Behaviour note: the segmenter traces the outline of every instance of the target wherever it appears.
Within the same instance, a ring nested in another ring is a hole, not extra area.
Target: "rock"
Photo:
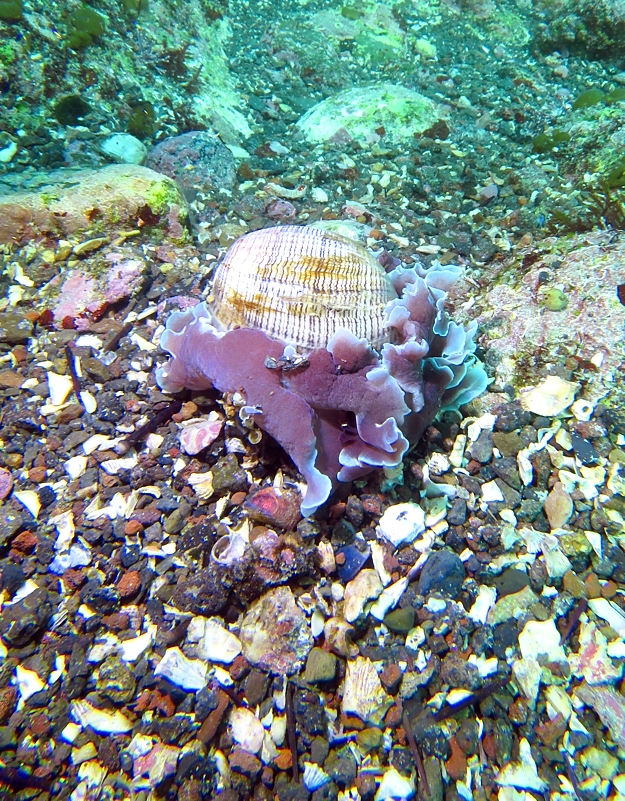
[[[334,655],[320,648],[314,648],[309,652],[306,664],[305,677],[305,681],[309,683],[314,683],[332,681],[336,673],[337,660]]]
[[[468,451],[471,458],[483,464],[487,463],[492,459],[493,449],[492,432],[489,430],[482,430],[479,435],[476,441],[472,443]]]
[[[26,579],[24,571],[21,565],[13,562],[8,562],[3,566],[1,571],[0,586],[12,598],[15,593],[22,585]]]
[[[52,279],[41,292],[52,299],[54,322],[59,327],[67,327],[86,328],[94,318],[98,320],[109,306],[137,293],[142,286],[147,267],[144,259],[131,256],[126,256],[120,249],[105,254],[97,263],[84,263]]]
[[[347,583],[353,579],[365,565],[369,558],[371,552],[369,547],[361,539],[338,550],[335,555],[337,560],[337,572],[340,580]]]
[[[385,131],[385,141],[395,142],[411,141],[415,135],[429,129],[442,118],[442,110],[427,98],[403,86],[391,84],[378,84],[350,89],[321,101],[302,116],[296,125],[308,141],[315,143],[326,142],[342,134],[363,144],[376,140],[376,129],[383,127]]]
[[[20,312],[13,309],[10,309],[0,312],[0,341],[12,345],[25,344],[32,335],[33,329],[33,323],[29,320]]]
[[[131,164],[140,165],[145,162],[147,155],[147,151],[144,144],[132,134],[124,133],[117,133],[110,136],[103,140],[100,146],[103,152],[110,157],[113,161],[125,164]],[[157,172],[163,172],[158,169]]]
[[[454,498],[453,500],[447,516],[447,521],[450,526],[462,525],[466,522],[467,516],[467,504],[465,500],[461,498]]]
[[[256,779],[260,773],[262,766],[261,762],[257,757],[241,748],[233,748],[228,757],[228,763],[230,767],[234,772],[241,773],[249,778]]]
[[[415,619],[415,610],[413,607],[397,608],[389,613],[384,617],[384,623],[391,631],[402,634],[409,632],[413,628]]]
[[[481,680],[477,666],[466,661],[456,652],[451,652],[441,661],[441,678],[444,683],[448,684],[453,688],[459,688],[469,690],[477,690],[481,685]]]
[[[493,583],[497,590],[499,599],[512,594],[519,592],[530,584],[529,576],[525,571],[515,568],[507,568],[500,576],[496,577]]]
[[[346,788],[351,787],[356,778],[358,766],[354,757],[348,749],[343,749],[340,751],[332,750],[323,765],[325,772],[341,787]]]
[[[383,690],[380,678],[371,660],[363,657],[358,657],[354,660],[348,661],[346,667],[346,674],[343,686],[343,696],[341,708],[343,715],[353,715],[359,718],[362,722],[377,726],[381,724],[386,713],[393,704],[393,699]]]
[[[8,506],[0,507],[0,546],[4,546],[22,527],[26,520],[26,515],[19,511]]]
[[[430,554],[421,572],[418,586],[420,594],[425,596],[433,592],[438,592],[455,599],[459,594],[466,576],[465,568],[458,555],[451,551],[441,550]]]
[[[567,523],[573,513],[574,509],[573,502],[570,495],[565,491],[562,482],[556,482],[553,488],[545,500],[544,505],[544,510],[552,530],[560,528]]]
[[[289,531],[294,530],[301,517],[300,506],[302,498],[297,490],[287,488],[277,489],[271,485],[255,491],[246,497],[243,506],[252,520],[270,526]]]
[[[523,449],[525,444],[519,434],[515,432],[511,432],[495,431],[492,435],[493,444],[500,452],[504,458],[509,457],[516,457],[519,451]]]
[[[110,699],[113,703],[118,704],[126,703],[133,699],[136,684],[133,670],[117,656],[110,656],[100,665],[97,683],[97,689],[101,694]]]
[[[313,639],[306,617],[296,604],[293,594],[289,587],[278,587],[269,591],[251,605],[243,618],[239,634],[245,658],[252,664],[275,675],[292,675],[301,669],[307,656],[313,645]]]
[[[6,644],[12,647],[23,647],[47,625],[53,613],[53,608],[46,589],[37,589],[14,605],[4,607],[0,616],[0,635]]]
[[[122,601],[127,601],[138,593],[141,588],[141,579],[138,571],[127,571],[121,577],[116,586]]]
[[[236,168],[233,154],[219,139],[215,134],[209,131],[193,131],[162,140],[150,151],[147,164],[150,168],[175,180],[188,202],[205,199],[220,188],[231,189],[234,184],[236,176]],[[206,218],[206,214],[200,215],[200,219]]]
[[[114,165],[97,170],[56,170],[49,174],[47,183],[43,183],[39,173],[37,190],[3,195],[0,199],[0,243],[23,243],[39,236],[66,237],[90,229],[97,218],[100,230],[120,230],[129,224],[136,225],[145,209],[150,213],[150,224],[163,223],[169,227],[174,217],[183,221],[186,217],[186,204],[174,182],[161,174],[137,165]]]

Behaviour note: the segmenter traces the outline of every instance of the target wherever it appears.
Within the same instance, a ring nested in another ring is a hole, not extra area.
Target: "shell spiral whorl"
[[[255,231],[240,238],[231,246],[215,274],[210,309],[216,323],[224,330],[239,328],[260,329],[272,337],[307,350],[325,347],[337,329],[347,327],[357,338],[364,338],[375,348],[390,340],[390,330],[383,327],[383,312],[388,303],[398,297],[393,284],[375,258],[362,246],[346,238],[309,227],[285,226]]]

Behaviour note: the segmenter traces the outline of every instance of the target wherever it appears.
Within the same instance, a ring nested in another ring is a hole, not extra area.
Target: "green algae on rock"
[[[162,224],[169,228],[176,227],[175,238],[184,238],[184,224],[187,218],[186,203],[173,180],[150,169],[134,165],[113,165],[97,170],[59,170],[49,173],[48,180],[33,191],[24,191],[5,195],[0,198],[0,243],[22,243],[41,235],[70,235],[85,231],[108,233],[140,222],[152,225]]]
[[[327,142],[344,129],[350,137],[363,144],[376,138],[376,129],[384,128],[385,140],[394,142],[410,141],[416,133],[420,133],[430,128],[443,117],[443,110],[428,98],[403,86],[388,83],[354,88],[330,97],[316,105],[299,119],[297,126],[309,141],[316,143]]]

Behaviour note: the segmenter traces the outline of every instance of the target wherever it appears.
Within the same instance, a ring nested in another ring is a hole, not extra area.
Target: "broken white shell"
[[[345,620],[350,623],[355,621],[362,613],[365,605],[368,600],[376,599],[384,589],[376,571],[372,569],[363,569],[355,578],[346,585],[345,589],[344,612]]]
[[[133,724],[118,709],[114,712],[110,712],[96,708],[88,702],[83,700],[79,700],[72,703],[70,712],[75,721],[84,727],[90,727],[99,734],[119,734],[126,733],[132,730]]]
[[[420,506],[412,502],[393,505],[386,509],[379,522],[377,531],[378,535],[384,537],[396,547],[404,543],[413,542],[425,529],[425,513]]]
[[[197,691],[202,689],[206,686],[208,669],[206,664],[200,660],[187,658],[178,646],[167,649],[163,658],[154,671],[154,676],[163,676],[178,686],[188,691]]]
[[[303,780],[306,787],[311,793],[330,782],[330,777],[318,764],[309,762],[304,762],[304,769]]]
[[[49,395],[49,402],[54,406],[60,406],[64,404],[73,389],[73,382],[71,377],[66,375],[60,375],[50,371],[47,376]]]
[[[383,776],[375,796],[374,801],[390,801],[391,798],[395,801],[403,801],[413,796],[415,791],[414,779],[402,776],[394,767],[385,772]]]
[[[241,643],[238,637],[228,630],[215,618],[211,618],[205,621],[203,633],[197,649],[198,656],[204,659],[225,664],[231,664],[237,656],[241,653],[242,647]]]
[[[495,778],[495,782],[500,785],[513,787],[538,792],[542,792],[548,788],[548,784],[539,777],[536,764],[532,756],[530,745],[526,738],[520,739],[519,750],[519,761],[506,764]]]
[[[530,389],[521,390],[520,401],[524,410],[546,417],[553,417],[562,413],[573,403],[576,392],[581,388],[579,384],[567,381],[557,376],[550,375],[539,385]]]
[[[261,722],[254,714],[251,710],[242,707],[233,709],[230,718],[230,727],[233,740],[239,744],[243,750],[256,755],[260,750],[262,746],[265,732]]]
[[[347,662],[345,679],[343,685],[342,711],[344,715],[354,715],[364,722],[376,726],[380,725],[386,713],[393,703],[393,699],[383,690],[379,676],[371,660],[364,657],[358,657],[354,660]]]

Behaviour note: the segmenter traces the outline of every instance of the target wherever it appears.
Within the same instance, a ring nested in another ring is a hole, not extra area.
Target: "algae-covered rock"
[[[388,83],[354,88],[330,97],[311,108],[297,123],[298,128],[310,142],[321,143],[343,135],[364,144],[375,140],[377,129],[384,128],[385,141],[398,142],[411,140],[415,133],[420,133],[430,128],[443,117],[442,109],[426,97],[403,86]]]
[[[134,165],[115,165],[96,170],[59,170],[48,174],[35,190],[18,192],[0,197],[0,243],[22,243],[40,236],[69,236],[88,230],[101,233],[134,227],[140,222],[152,225],[162,225],[175,239],[183,236],[182,224],[187,218],[186,204],[173,180],[149,169]]]

